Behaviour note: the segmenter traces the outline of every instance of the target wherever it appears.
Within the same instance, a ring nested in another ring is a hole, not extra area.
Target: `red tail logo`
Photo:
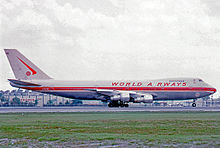
[[[34,75],[38,73],[28,65],[22,60],[18,57],[17,57],[28,69],[32,72],[32,75]],[[27,76],[30,76],[31,74],[28,70],[26,73]]]

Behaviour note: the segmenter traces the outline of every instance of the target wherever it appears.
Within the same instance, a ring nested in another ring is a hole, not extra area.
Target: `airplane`
[[[190,99],[193,100],[192,106],[196,107],[195,101],[199,98],[203,97],[208,96],[216,92],[216,89],[210,85],[206,83],[201,79],[197,78],[172,78],[168,79],[148,80],[132,80],[96,81],[93,80],[89,81],[78,81],[56,80],[52,78],[46,74],[39,68],[35,65],[16,49],[4,49],[4,50],[16,79],[8,79],[11,86],[15,87],[39,92],[73,99],[94,100],[100,100],[107,103],[109,107],[129,107],[129,102],[138,103],[152,103],[153,101],[168,100],[186,100]]]

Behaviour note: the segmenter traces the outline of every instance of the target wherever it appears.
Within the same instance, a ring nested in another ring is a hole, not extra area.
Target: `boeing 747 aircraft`
[[[16,79],[7,79],[10,81],[10,85],[14,87],[36,91],[43,93],[51,94],[64,97],[75,99],[99,100],[107,102],[109,107],[128,107],[128,102],[139,103],[152,103],[153,101],[164,100],[182,100],[193,99],[192,107],[196,106],[195,100],[199,98],[210,95],[216,92],[216,89],[206,83],[202,80],[198,78],[177,78],[169,79],[147,80],[130,80],[124,81],[120,80],[108,81],[71,81],[55,80],[46,74],[23,55],[15,49],[4,49]]]

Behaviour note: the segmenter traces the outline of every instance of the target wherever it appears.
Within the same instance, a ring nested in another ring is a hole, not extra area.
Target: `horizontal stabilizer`
[[[29,86],[41,86],[41,85],[33,83],[27,82],[22,81],[13,79],[8,79],[10,82],[16,85]]]

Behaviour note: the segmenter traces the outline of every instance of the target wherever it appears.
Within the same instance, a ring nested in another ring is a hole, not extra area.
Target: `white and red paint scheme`
[[[109,107],[127,107],[129,102],[133,102],[138,103],[142,102],[147,103],[151,103],[157,100],[184,100],[191,99],[195,100],[198,98],[210,95],[216,92],[216,89],[206,83],[202,80],[198,78],[176,78],[168,79],[150,80],[146,80],[134,81],[130,80],[120,81],[122,80],[114,81],[71,81],[55,80],[47,75],[24,56],[19,52],[15,49],[5,49],[5,52],[8,58],[16,79],[9,79],[10,83],[13,87],[21,88],[31,90],[65,97],[75,99],[89,99],[93,100],[95,99],[104,101],[109,102]],[[194,102],[192,106],[197,106]]]

